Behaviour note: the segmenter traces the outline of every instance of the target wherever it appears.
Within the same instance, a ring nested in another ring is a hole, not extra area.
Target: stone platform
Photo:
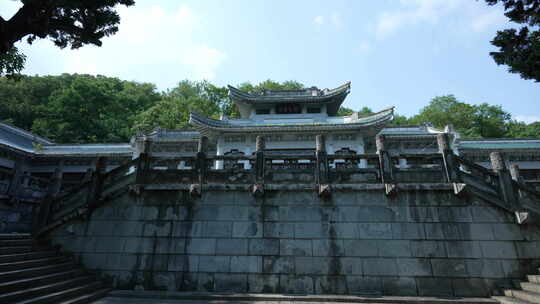
[[[109,296],[93,303],[96,304],[112,304],[129,303],[170,304],[191,303],[189,304],[216,303],[243,303],[286,304],[297,302],[304,304],[315,303],[392,303],[417,304],[495,304],[500,302],[489,298],[449,297],[403,297],[387,296],[351,295],[347,296],[341,295],[299,295],[277,294],[254,294],[214,293],[155,291],[124,291],[118,290],[110,293]]]

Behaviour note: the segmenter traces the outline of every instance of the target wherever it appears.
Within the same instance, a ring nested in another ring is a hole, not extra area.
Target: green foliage
[[[17,47],[13,47],[5,53],[0,53],[0,76],[5,75],[11,76],[19,73],[23,69],[26,60],[26,56],[18,51]]]
[[[514,120],[509,122],[507,126],[507,133],[504,137],[515,138],[540,138],[540,122],[535,122],[528,124],[523,122],[519,122]]]
[[[537,26],[540,26],[540,0],[529,0],[525,1],[511,0],[485,0],[490,5],[495,5],[498,3],[502,3],[506,12],[505,15],[513,22],[524,25],[518,32],[516,29],[507,29],[497,32],[496,37],[490,42],[500,49],[496,52],[490,52],[490,54],[498,65],[508,65],[510,73],[519,73],[523,79],[532,79],[540,83],[540,31]]]
[[[169,129],[190,129],[189,120],[189,113],[193,111],[208,117],[218,119],[227,99],[227,89],[214,86],[207,81],[195,82],[184,80],[179,83],[178,86],[163,94],[162,100],[136,116],[135,120],[134,131],[140,131],[147,132],[157,127]]]
[[[446,95],[433,98],[429,105],[423,108],[418,115],[411,117],[409,121],[414,124],[422,124],[429,123],[438,128],[443,128],[447,125],[453,125],[455,129],[465,137],[483,137],[487,138],[500,137],[506,135],[506,124],[510,121],[511,116],[499,106],[492,106],[485,103],[478,105],[472,105],[459,101],[452,95]]]
[[[349,116],[353,114],[354,112],[354,110],[353,109],[342,106],[338,111],[337,114],[337,116]]]
[[[118,79],[100,76],[62,74],[61,76],[31,77],[26,76],[17,81],[0,77],[0,120],[11,119],[14,124],[22,128],[30,130],[60,143],[73,142],[79,143],[86,142],[127,142],[132,135],[131,127],[134,123],[135,115],[158,101],[161,97],[154,85],[150,84],[122,81]]]
[[[115,34],[118,30],[118,25],[120,21],[120,17],[115,9],[116,5],[134,6],[134,0],[21,0],[23,5],[8,21],[0,17],[0,75],[4,73],[10,74],[22,70],[25,60],[25,56],[17,52],[14,44],[26,37],[30,44],[38,38],[50,38],[58,47],[63,48],[70,46],[73,50],[88,44],[101,46],[103,38]]]

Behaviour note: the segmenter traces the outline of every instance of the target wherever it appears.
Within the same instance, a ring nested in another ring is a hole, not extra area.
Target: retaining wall
[[[408,191],[401,189],[395,197],[388,199],[380,189],[335,191],[331,200],[321,200],[314,191],[294,190],[267,191],[263,197],[257,198],[243,190],[203,191],[201,198],[190,198],[187,191],[176,190],[144,191],[138,196],[127,194],[96,210],[88,222],[79,221],[52,232],[52,240],[75,254],[86,267],[98,270],[115,288],[126,289],[328,294],[355,294],[376,293],[392,295],[469,296],[487,296],[512,283],[512,279],[521,279],[536,266],[540,252],[540,229],[534,225],[517,225],[512,215],[482,201],[456,197],[447,185],[427,187],[419,184]]]

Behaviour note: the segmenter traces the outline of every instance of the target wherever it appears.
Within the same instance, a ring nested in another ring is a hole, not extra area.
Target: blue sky
[[[344,105],[357,110],[364,106],[377,110],[394,105],[398,113],[409,116],[415,114],[435,96],[453,94],[461,101],[475,104],[484,102],[500,105],[518,119],[528,122],[540,120],[540,84],[507,72],[505,66],[497,66],[487,53],[496,49],[489,43],[497,30],[509,26],[500,6],[490,7],[483,1],[464,0],[292,1],[261,0],[183,1],[136,0],[136,7],[120,8],[122,20],[118,34],[104,40],[103,48],[87,46],[75,51],[58,49],[48,40],[39,41],[30,46],[20,42],[19,47],[28,55],[25,74],[91,73],[117,77],[121,79],[155,83],[161,91],[173,87],[181,79],[199,80],[207,79],[218,85],[237,84],[247,81],[255,83],[268,79],[280,81],[296,80],[308,86],[314,85],[320,88],[333,88],[347,81],[352,81],[352,90]],[[0,0],[0,15],[8,18],[18,9],[18,1]]]

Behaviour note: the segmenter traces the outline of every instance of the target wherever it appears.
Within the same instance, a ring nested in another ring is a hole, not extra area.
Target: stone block
[[[153,252],[154,244],[154,239],[152,238],[136,237],[132,237],[130,238],[126,238],[125,241],[124,245],[124,249],[123,251],[127,253],[151,253]]]
[[[447,257],[446,249],[445,246],[445,242],[441,241],[432,241],[420,240],[418,241],[410,241],[411,252],[412,256],[417,257]]]
[[[392,235],[394,239],[407,239],[412,240],[421,239],[425,239],[425,234],[424,225],[421,223],[392,223],[391,225],[392,231]]]
[[[263,234],[265,238],[294,238],[294,223],[264,223],[264,232]]]
[[[279,217],[281,221],[304,222],[312,221],[317,222],[323,221],[321,207],[299,206],[287,206],[285,207],[279,207]]]
[[[419,258],[402,258],[397,260],[398,272],[399,276],[432,276],[433,274],[431,264],[429,259]]]
[[[279,253],[279,240],[277,239],[249,239],[249,254],[252,255],[278,255]]]
[[[313,286],[314,284],[312,278],[308,276],[296,275],[280,275],[280,293],[297,294],[314,294]]]
[[[209,292],[214,292],[215,290],[215,281],[214,274],[212,273],[198,273],[197,276],[197,289],[198,291]]]
[[[248,239],[216,239],[216,254],[221,255],[247,255],[248,251]]]
[[[396,276],[398,272],[396,259],[392,258],[367,258],[363,260],[363,269],[364,275],[391,276]]]
[[[390,223],[358,223],[358,233],[360,239],[392,239],[392,231]]]
[[[378,256],[383,257],[411,257],[411,253],[410,242],[407,240],[380,240],[375,242],[378,248]]]
[[[188,256],[184,255],[172,255],[169,257],[168,264],[168,271],[179,272],[185,271],[184,270],[184,266],[187,262]]]
[[[464,279],[453,279],[453,283],[454,295],[458,297],[488,297],[491,295],[489,290],[484,279],[478,278],[468,278]]]
[[[199,259],[199,269],[198,267],[199,272],[229,272],[230,268],[230,256],[200,256]]]
[[[159,210],[164,214],[162,216],[158,215],[158,219],[159,218],[163,220],[182,221],[186,219],[188,215],[188,209],[185,207],[177,205],[172,205],[170,206],[164,206],[162,207],[163,211]]]
[[[262,273],[262,256],[232,256],[230,263],[230,272],[233,273],[237,272],[246,273]]]
[[[423,207],[408,207],[410,215],[410,221],[413,222],[420,222],[424,223],[433,222],[438,222],[440,221],[439,216],[439,211],[438,207],[432,207],[427,206]]]
[[[143,232],[143,236],[149,237],[153,237],[172,236],[173,229],[171,221],[146,221],[148,222],[144,222],[143,227],[144,225]]]
[[[505,211],[499,210],[495,207],[472,206],[471,209],[472,210],[473,222],[477,223],[481,223],[483,222],[487,223],[510,222],[512,221],[512,218],[505,214]]]
[[[256,222],[234,222],[233,224],[232,233],[232,237],[237,238],[261,238],[263,234],[263,227],[262,223]]]
[[[143,222],[137,221],[126,221],[122,222],[119,222],[114,225],[113,234],[115,236],[132,236],[130,237],[138,236],[142,236],[143,232]],[[80,227],[82,225],[76,225]]]
[[[350,275],[351,276],[347,276],[347,285],[351,294],[366,294],[371,295],[379,293],[382,289],[382,284],[381,277],[358,276],[354,276]]]
[[[384,206],[361,206],[356,207],[338,207],[338,219],[343,222],[393,222],[395,219],[395,214],[394,210],[390,207]]]
[[[516,224],[502,223],[498,223],[496,224],[491,224],[491,226],[493,230],[494,235],[495,235],[497,240],[524,240],[524,238],[521,232],[520,227]]]
[[[253,293],[277,293],[279,290],[279,275],[255,274],[249,274],[248,277],[248,288],[249,286],[248,292]]]
[[[362,267],[362,258],[344,257],[344,258],[340,258],[342,271],[343,274],[352,275],[361,275],[363,274]]]
[[[279,211],[279,207],[275,206],[264,206],[263,208],[262,206],[263,219],[266,221],[277,221],[281,220],[279,218],[280,213]]]
[[[538,250],[538,246],[537,242],[531,241],[526,241],[524,242],[514,242],[515,245],[517,250],[518,257],[524,259],[538,259],[540,256],[540,251]]]
[[[235,191],[223,191],[213,190],[211,191],[203,191],[202,196],[201,194],[200,204],[209,205],[233,205],[237,203],[235,196]]]
[[[141,254],[138,258],[137,265],[137,269],[143,271],[167,271],[169,255],[147,254]]]
[[[461,259],[431,259],[432,268],[434,276],[445,277],[464,277],[468,276],[466,264],[465,260]]]
[[[446,245],[448,257],[453,258],[482,258],[482,252],[478,241],[446,241]]]
[[[295,233],[295,238],[310,238],[308,239],[317,238],[324,238],[329,237],[329,227],[327,223],[317,223],[295,223],[294,227]]]
[[[520,279],[522,278],[522,274],[526,271],[522,265],[519,260],[499,260],[503,269],[504,275],[505,277],[510,278],[515,278]]]
[[[273,273],[290,274],[295,273],[295,262],[294,257],[280,257],[265,256],[263,259],[263,273]]]
[[[159,208],[159,206],[142,206],[144,207],[139,207],[141,208],[140,215],[140,219],[147,221],[151,221],[158,220]]]
[[[471,212],[470,207],[466,206],[461,207],[438,207],[439,221],[442,222],[472,222],[472,216]]]
[[[323,257],[330,256],[345,256],[345,248],[343,240],[333,239],[319,239],[317,240],[311,240],[313,241],[306,240],[313,244],[313,256],[319,256]]]
[[[215,275],[215,291],[220,292],[247,292],[247,274],[223,274],[219,273]]]
[[[398,296],[417,296],[416,280],[414,278],[402,277],[381,277],[383,294],[387,295]]]
[[[347,281],[345,276],[328,276],[314,276],[315,284],[315,293],[318,294],[347,294]]]
[[[466,261],[467,269],[469,276],[473,277],[492,278],[500,278],[504,277],[504,272],[500,260],[484,259],[471,259]]]
[[[426,223],[424,224],[426,235],[426,239],[439,240],[458,240],[462,239],[461,226],[459,226],[463,224],[453,223]]]
[[[206,222],[194,221],[188,221],[184,222],[173,222],[173,230],[172,237],[182,237],[199,238],[204,237],[204,233]]]
[[[476,223],[472,223],[465,226],[464,227],[464,231],[465,239],[476,240],[493,240],[494,238],[493,230],[492,229],[491,224],[487,223],[482,223],[478,224]]]
[[[416,284],[419,296],[453,296],[452,280],[448,278],[418,277],[416,280]]]
[[[282,239],[278,242],[280,242],[280,256],[313,256],[312,245],[312,240],[290,239]]]
[[[185,239],[168,238],[164,237],[154,238],[154,245],[153,252],[160,254],[171,254],[178,253],[180,254],[185,253]]]
[[[154,272],[153,275],[153,284],[152,288],[158,290],[170,291],[177,290],[176,283],[176,277],[175,273],[163,271],[163,272],[159,271],[161,272]]]
[[[105,253],[109,252],[110,253],[119,253],[123,252],[125,240],[123,238],[117,237],[102,237],[96,242],[95,247],[95,252]]]
[[[329,226],[329,232],[330,238],[353,239],[358,237],[358,225],[355,223],[331,223]]]
[[[376,241],[370,240],[344,240],[343,242],[345,250],[345,256],[371,257],[375,257],[378,256],[378,250]]]
[[[481,241],[480,243],[482,250],[483,256],[486,258],[512,259],[517,258],[516,248],[513,242],[509,241]]]
[[[204,237],[226,238],[231,237],[232,233],[232,229],[233,223],[231,222],[206,222],[204,228]]]
[[[189,254],[194,254],[213,255],[215,254],[216,244],[216,239],[197,239],[193,238],[195,239],[188,239],[186,243],[186,252]]]

